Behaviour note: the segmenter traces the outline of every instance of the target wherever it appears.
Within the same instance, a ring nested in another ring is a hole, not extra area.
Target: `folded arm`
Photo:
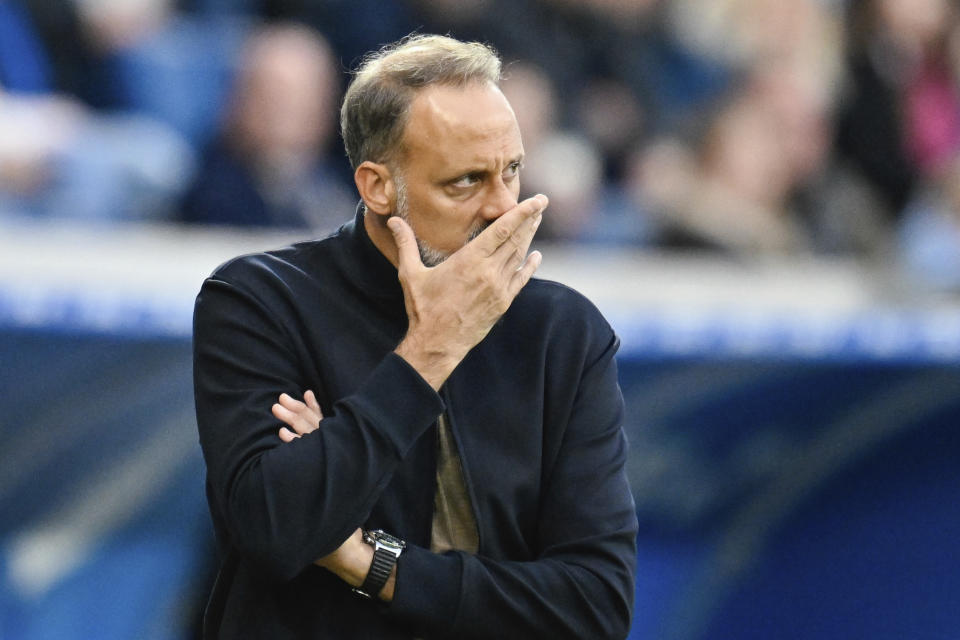
[[[622,407],[613,357],[616,341],[585,374],[570,411],[568,427],[542,500],[536,558],[526,561],[509,561],[456,552],[441,555],[411,545],[379,597],[387,603],[398,597],[390,612],[411,621],[430,637],[489,637],[489,619],[498,620],[498,638],[622,638],[627,634],[632,610],[636,525],[635,509],[624,473],[627,444],[621,429]],[[361,541],[358,529],[335,553],[318,561],[354,587],[362,581],[373,557],[371,548]],[[311,406],[309,391],[302,402],[282,396],[273,413],[289,426],[291,439],[315,430],[323,416]]]
[[[324,428],[285,444],[277,437],[278,421],[269,411],[281,393],[299,393],[305,384],[301,366],[284,337],[288,330],[262,301],[245,289],[220,279],[207,280],[197,301],[194,338],[197,417],[210,487],[211,505],[222,517],[232,546],[277,580],[290,580],[317,559],[335,551],[365,519],[407,451],[443,410],[443,403],[433,389],[401,358],[389,352],[350,395],[331,404],[326,389],[316,388],[318,402],[327,407]]]

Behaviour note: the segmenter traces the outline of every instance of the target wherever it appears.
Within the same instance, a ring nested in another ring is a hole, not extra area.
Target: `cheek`
[[[475,206],[469,202],[461,202],[453,201],[447,197],[442,195],[438,197],[428,198],[420,201],[421,207],[418,211],[414,202],[409,203],[411,213],[420,221],[420,228],[417,233],[421,238],[439,249],[446,251],[453,251],[462,246],[476,219]]]

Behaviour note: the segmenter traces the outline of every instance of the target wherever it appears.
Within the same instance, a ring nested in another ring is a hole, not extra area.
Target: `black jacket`
[[[207,637],[236,638],[622,638],[628,633],[634,586],[636,514],[624,472],[627,444],[621,426],[623,410],[614,357],[619,341],[597,310],[578,293],[556,283],[532,279],[486,338],[468,354],[438,394],[393,350],[405,334],[407,320],[396,270],[371,243],[360,215],[331,237],[272,252],[241,257],[222,266],[203,284],[195,309],[195,388],[200,439],[207,467],[207,492],[224,563],[207,614]],[[428,551],[435,484],[435,423],[445,408],[459,449],[479,531],[479,554]],[[335,549],[360,525],[385,530],[409,542],[400,559],[393,603],[385,605],[360,598],[332,574],[311,564]],[[289,444],[281,443],[270,408],[282,391],[300,398],[306,389],[314,389],[325,416],[318,430]]]

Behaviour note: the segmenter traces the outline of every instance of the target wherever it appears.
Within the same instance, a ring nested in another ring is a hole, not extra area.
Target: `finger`
[[[315,413],[318,418],[322,420],[323,416],[322,411],[314,393],[312,390],[307,390],[304,395],[304,399],[308,407]]]
[[[387,221],[387,226],[391,231],[398,250],[398,269],[408,268],[423,267],[415,235],[412,229],[407,222],[397,216],[391,216]]]
[[[518,293],[525,286],[542,262],[542,254],[538,251],[533,251],[522,265],[513,276],[510,282],[509,292],[514,298]]]
[[[503,271],[509,274],[519,269],[528,257],[527,253],[534,237],[542,221],[542,213],[536,215],[526,224],[522,224],[508,241],[503,244],[494,254],[494,258],[501,260]]]
[[[285,423],[290,427],[295,420],[296,415],[290,410],[278,403],[272,404],[271,410],[272,414],[279,420]]]
[[[296,413],[301,413],[307,410],[308,406],[302,402],[283,392],[279,397],[279,403],[284,407]]]
[[[279,398],[281,406],[295,414],[310,428],[306,430],[311,431],[317,428],[319,422],[323,417],[314,397],[314,402],[315,408],[284,393]]]
[[[548,205],[548,199],[542,193],[521,202],[501,216],[478,236],[471,244],[491,254],[511,239],[514,234],[524,221],[529,220],[541,212]]]
[[[285,427],[283,427],[278,431],[279,436],[282,441],[287,443],[299,438],[300,436],[295,434]]]
[[[315,430],[319,427],[316,423],[312,423],[310,419],[304,417],[304,414],[293,411],[279,404],[272,405],[272,412],[274,416],[301,435]]]

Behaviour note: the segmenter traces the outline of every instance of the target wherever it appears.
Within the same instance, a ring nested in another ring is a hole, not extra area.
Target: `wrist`
[[[429,346],[431,341],[422,339],[412,333],[408,333],[397,347],[394,352],[405,360],[434,390],[438,391],[452,372],[459,364],[465,354],[459,355],[446,349]]]
[[[326,569],[353,587],[359,586],[365,578],[373,556],[373,549],[362,540],[362,530],[358,527],[350,537],[345,540],[337,550],[315,561],[316,565]]]
[[[365,543],[357,545],[356,553],[352,554],[351,561],[341,567],[342,570],[339,576],[352,587],[356,588],[362,585],[367,575],[373,559],[374,551],[372,547]]]
[[[373,530],[363,534],[363,541],[372,551],[372,559],[365,577],[360,587],[353,587],[356,593],[367,598],[378,598],[385,601],[392,601],[396,575],[396,568],[397,562],[406,545],[404,541],[381,530]]]

